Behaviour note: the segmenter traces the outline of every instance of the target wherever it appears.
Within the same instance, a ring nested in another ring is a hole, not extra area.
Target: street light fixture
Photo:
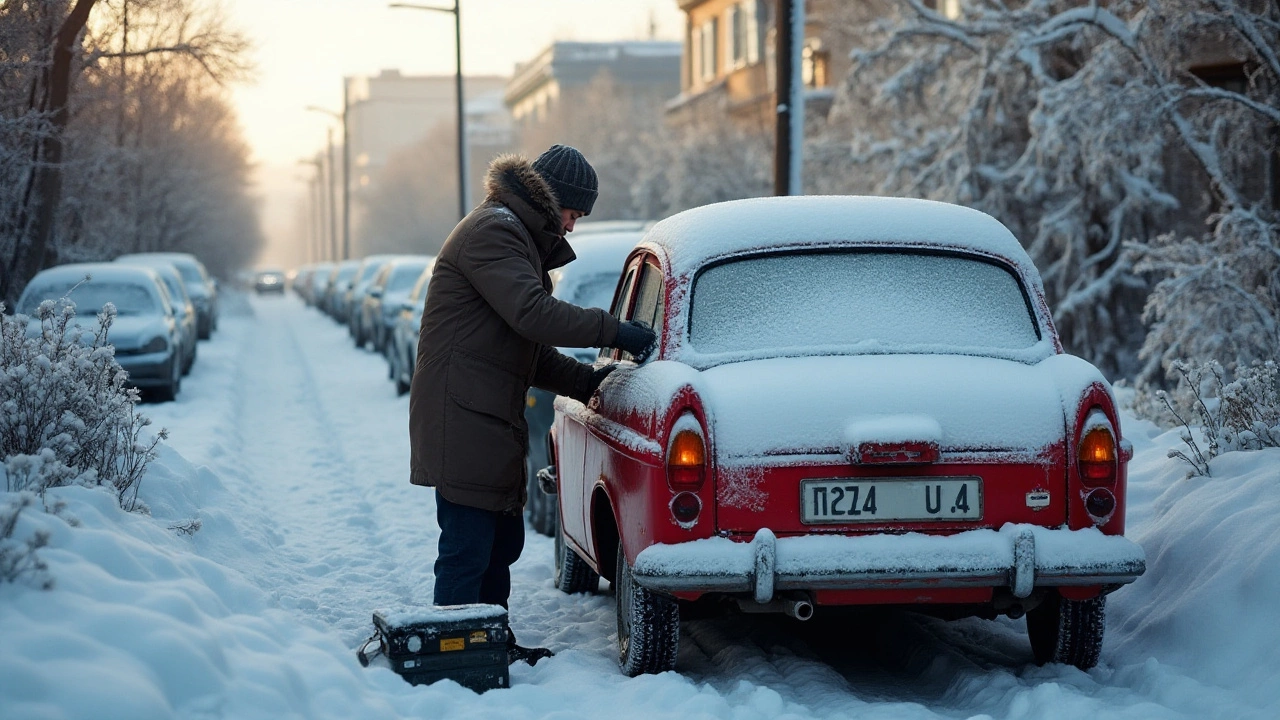
[[[455,0],[452,8],[408,3],[390,3],[389,7],[395,9],[409,9],[448,13],[453,14],[455,19],[456,63],[456,71],[455,82],[456,86],[457,114],[459,217],[465,217],[470,208],[468,176],[469,156],[466,138],[462,65],[462,57],[460,21],[460,0]]]
[[[343,162],[343,187],[342,194],[343,216],[342,245],[340,254],[337,247],[333,248],[335,259],[350,260],[350,148],[348,126],[347,82],[344,77],[343,111],[339,113],[314,105],[308,105],[305,110],[322,113],[341,122],[342,126]],[[330,224],[333,241],[336,247],[336,223],[333,217],[332,191],[333,173],[330,172],[330,203],[331,213]],[[332,169],[332,137],[330,133],[329,138],[329,157]]]

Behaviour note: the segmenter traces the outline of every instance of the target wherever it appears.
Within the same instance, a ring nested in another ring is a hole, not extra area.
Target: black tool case
[[[507,610],[497,605],[460,605],[456,606],[426,606],[395,611],[377,611],[372,614],[381,652],[387,657],[392,669],[413,685],[428,684],[448,678],[477,692],[509,687]]]

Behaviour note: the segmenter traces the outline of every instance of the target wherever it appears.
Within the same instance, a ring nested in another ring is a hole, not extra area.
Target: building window
[[[829,53],[821,49],[821,43],[816,39],[811,39],[806,42],[802,52],[802,79],[805,87],[813,89],[828,87],[828,79]]]
[[[719,23],[717,18],[713,18],[702,25],[701,30],[701,48],[699,65],[701,78],[705,82],[711,82],[716,78],[718,69],[718,37]]]
[[[961,4],[960,0],[922,0],[925,6],[938,12],[946,18],[954,20],[959,18],[961,14]]]
[[[729,43],[726,63],[729,68],[738,68],[757,63],[760,59],[757,14],[757,0],[744,0],[730,7],[727,16],[727,24],[729,31]]]

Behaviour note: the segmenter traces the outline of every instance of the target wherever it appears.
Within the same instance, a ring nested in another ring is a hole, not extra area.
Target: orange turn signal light
[[[668,482],[674,488],[689,488],[696,489],[701,486],[705,479],[706,469],[706,450],[704,441],[699,433],[690,429],[684,429],[677,432],[671,442],[667,460]]]
[[[1117,458],[1116,443],[1110,431],[1103,427],[1094,427],[1087,432],[1081,441],[1079,449],[1079,464],[1082,480],[1094,483],[1110,483],[1115,482]]]

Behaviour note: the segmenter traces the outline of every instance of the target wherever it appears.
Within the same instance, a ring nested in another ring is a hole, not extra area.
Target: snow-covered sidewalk
[[[559,654],[535,667],[512,667],[513,688],[477,695],[449,682],[411,688],[383,665],[360,668],[353,650],[369,632],[372,609],[430,600],[436,532],[431,492],[408,485],[407,397],[397,398],[381,357],[353,349],[344,329],[290,298],[249,298],[246,312],[224,318],[220,331],[207,343],[177,402],[143,408],[171,437],[141,487],[152,516],[121,513],[107,493],[76,488],[53,491],[80,526],[44,513],[24,513],[20,530],[48,529],[51,545],[41,552],[58,584],[53,591],[0,585],[0,718],[349,718],[353,717],[634,718],[1023,718],[1271,718],[1280,716],[1280,629],[1271,620],[1280,592],[1280,451],[1228,455],[1214,461],[1215,478],[1184,480],[1185,469],[1164,454],[1179,438],[1127,417],[1125,429],[1139,450],[1131,468],[1130,535],[1147,549],[1148,575],[1112,596],[1102,664],[1092,672],[1032,664],[1022,622],[969,620],[949,623],[892,611],[818,616],[805,625],[784,618],[732,617],[685,622],[678,673],[625,679],[614,661],[612,597],[565,596],[551,586],[552,544],[531,532],[516,574],[511,619],[523,642],[548,645]],[[195,519],[203,526],[191,536],[172,529]]]

